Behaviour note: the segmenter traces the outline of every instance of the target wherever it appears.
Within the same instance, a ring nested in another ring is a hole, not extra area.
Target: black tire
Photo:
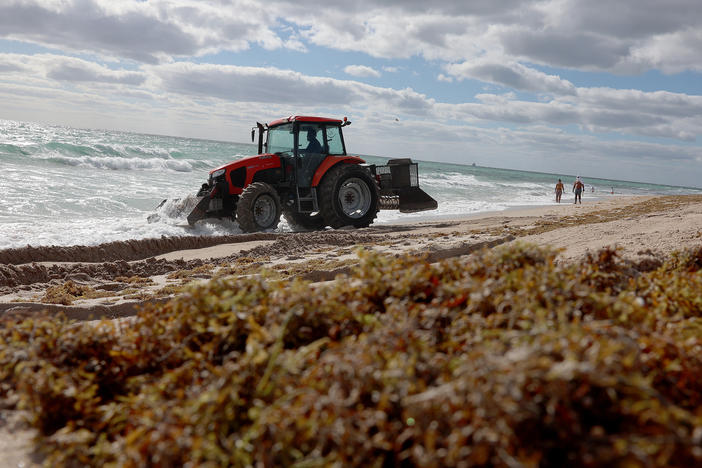
[[[310,213],[301,213],[294,211],[291,209],[283,209],[283,216],[294,231],[295,230],[318,230],[323,229],[326,225],[324,218],[320,212],[312,214]]]
[[[266,230],[275,229],[280,221],[281,211],[281,203],[278,195],[275,189],[267,183],[257,182],[249,185],[244,189],[238,200],[236,210],[236,218],[242,231],[247,232],[254,232]]]
[[[377,216],[379,195],[375,181],[369,172],[364,167],[354,164],[340,164],[327,171],[320,185],[320,211],[326,223],[335,229],[346,226],[352,226],[358,228],[369,226]]]

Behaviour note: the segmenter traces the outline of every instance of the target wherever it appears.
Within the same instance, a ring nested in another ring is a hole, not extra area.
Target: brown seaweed
[[[278,280],[270,277],[220,278],[190,286],[169,303],[146,306],[132,322],[78,323],[53,319],[6,320],[0,330],[0,381],[5,392],[15,393],[38,431],[50,465],[176,466],[185,464],[215,466],[691,466],[702,463],[702,250],[684,252],[644,265],[623,260],[609,248],[570,265],[556,262],[557,252],[528,245],[516,245],[432,264],[419,257],[395,258],[359,251],[360,263],[350,274],[324,284]]]

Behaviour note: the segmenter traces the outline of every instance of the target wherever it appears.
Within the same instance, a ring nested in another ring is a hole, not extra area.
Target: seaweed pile
[[[38,442],[51,465],[187,466],[698,466],[702,461],[702,248],[636,264],[619,258],[615,250],[603,250],[573,265],[556,262],[556,251],[518,244],[432,264],[421,258],[395,258],[359,251],[360,265],[348,275],[326,284],[278,281],[263,277],[219,278],[191,287],[170,302],[145,308],[130,322],[79,323],[53,319],[6,321],[0,332],[0,389],[16,397],[41,435]]]

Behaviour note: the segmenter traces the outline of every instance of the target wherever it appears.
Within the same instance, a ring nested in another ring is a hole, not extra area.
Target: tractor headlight
[[[214,179],[224,174],[225,173],[225,169],[220,169],[211,173],[210,176],[211,179]]]

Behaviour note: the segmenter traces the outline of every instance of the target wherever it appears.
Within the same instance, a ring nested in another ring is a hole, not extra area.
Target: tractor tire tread
[[[236,210],[236,218],[240,228],[244,232],[255,232],[277,228],[279,223],[282,210],[279,196],[276,190],[269,184],[262,182],[255,182],[248,185],[243,191],[238,200]],[[271,196],[274,202],[276,209],[276,213],[274,221],[270,226],[259,226],[255,220],[254,207],[255,202],[262,194],[267,194]]]
[[[358,228],[368,227],[377,218],[379,198],[377,184],[370,173],[364,168],[356,164],[344,164],[342,163],[331,168],[325,175],[320,184],[320,212],[328,225],[335,229],[347,226],[352,226]],[[371,192],[371,206],[366,214],[359,218],[351,218],[345,215],[338,204],[338,191],[344,180],[352,176],[362,179],[366,181]]]

